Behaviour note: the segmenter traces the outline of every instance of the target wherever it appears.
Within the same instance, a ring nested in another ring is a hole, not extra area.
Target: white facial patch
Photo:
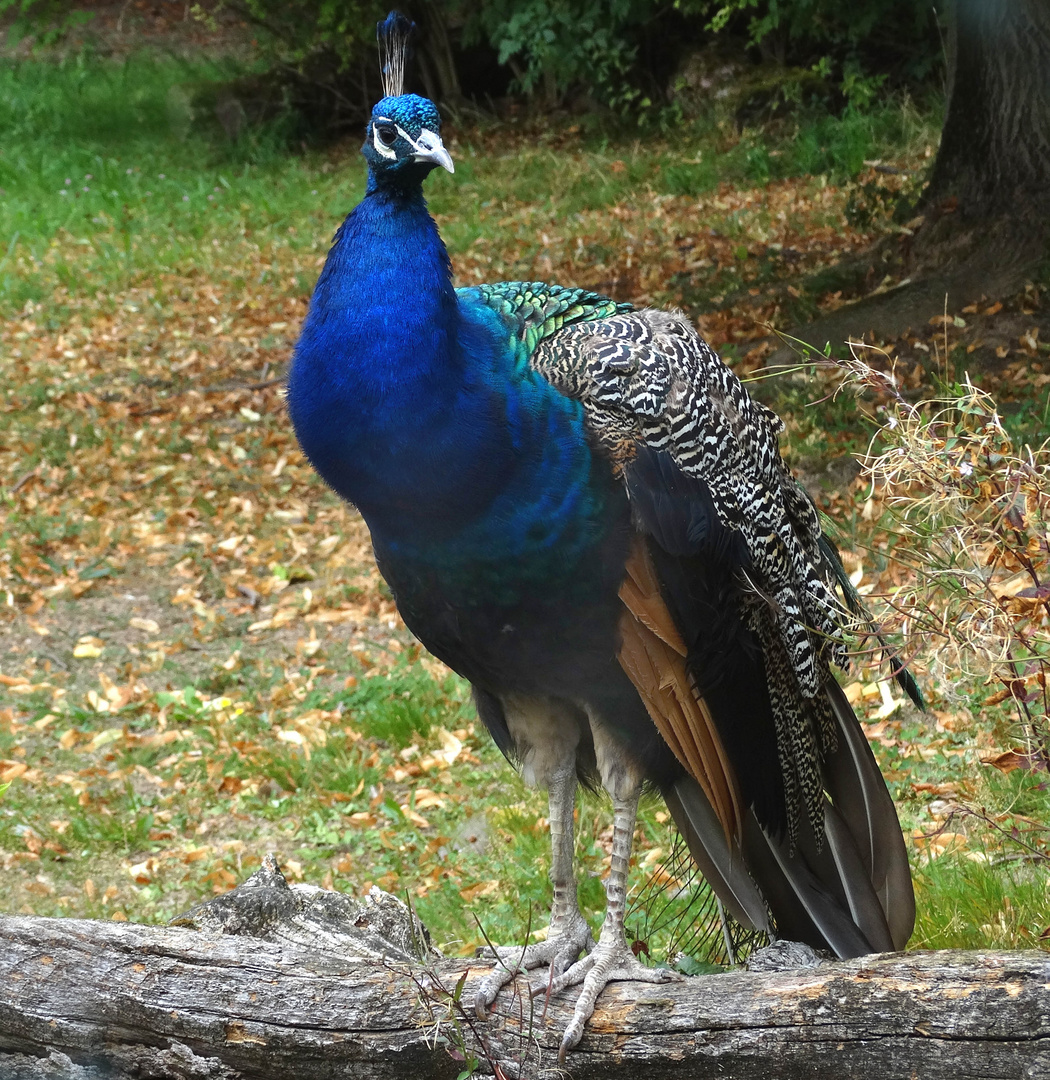
[[[415,150],[419,153],[431,154],[436,147],[442,146],[440,137],[428,129],[424,128],[420,132],[419,140],[410,140]]]
[[[391,147],[385,146],[380,139],[377,126],[380,123],[390,123],[392,122],[384,118],[378,118],[373,125],[373,144],[376,151],[382,156],[389,159],[396,159],[396,151]],[[403,134],[400,128],[394,125],[400,134]]]
[[[418,139],[414,139],[399,125],[385,117],[378,117],[373,124],[373,144],[376,151],[383,157],[389,159],[396,159],[397,154],[393,147],[384,145],[380,139],[377,125],[388,124],[394,127],[400,137],[405,140],[414,151],[413,157],[417,160],[429,161],[439,164],[450,172],[454,171],[451,160],[438,135],[426,128],[421,129]]]
[[[416,151],[416,159],[439,165],[451,173],[454,172],[454,166],[450,156],[444,147],[440,138],[436,133],[423,127],[417,140],[409,140]]]

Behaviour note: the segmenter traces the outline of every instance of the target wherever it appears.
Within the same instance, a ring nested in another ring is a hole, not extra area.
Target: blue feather
[[[503,601],[544,580],[551,585],[572,579],[579,565],[603,540],[609,481],[597,481],[581,405],[561,394],[522,361],[520,343],[509,321],[473,292],[455,293],[447,253],[421,196],[392,193],[373,179],[367,196],[342,225],[318,282],[296,351],[289,383],[289,410],[303,449],[324,480],[357,507],[391,556],[440,568],[457,591],[468,583],[476,594],[484,581]]]

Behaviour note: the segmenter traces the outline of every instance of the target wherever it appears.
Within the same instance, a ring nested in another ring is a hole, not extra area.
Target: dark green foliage
[[[716,32],[746,29],[750,43],[760,49],[764,57],[782,63],[813,63],[825,58],[822,65],[827,68],[832,61],[840,65],[844,95],[856,103],[858,94],[871,97],[881,79],[865,88],[861,85],[872,70],[895,73],[919,80],[927,78],[938,62],[941,50],[937,28],[938,8],[925,0],[856,0],[848,4],[833,0],[697,0],[687,9],[710,14],[709,29]]]
[[[508,64],[514,73],[516,87],[531,97],[536,95],[549,106],[560,104],[571,90],[582,90],[617,112],[645,110],[651,106],[653,97],[645,92],[644,82],[654,83],[659,73],[653,61],[643,62],[639,54],[649,26],[661,15],[661,6],[650,0],[613,0],[612,4],[593,0],[527,0],[492,0],[480,6],[468,26],[471,33],[481,35],[497,50],[500,64]],[[677,48],[669,38],[663,41],[664,53],[677,54]]]
[[[552,0],[486,0],[466,22],[466,38],[483,37],[514,74],[514,87],[548,106],[562,104],[574,92],[583,93],[615,112],[645,115],[659,110],[676,64],[687,52],[720,37],[738,38],[743,33],[762,58],[783,65],[812,66],[809,82],[836,90],[840,98],[861,111],[875,103],[889,77],[896,83],[926,81],[942,58],[935,10],[923,0],[864,0],[848,6],[829,0],[685,0],[671,9],[648,0],[617,0],[609,5],[590,0],[557,3]]]
[[[282,43],[287,59],[300,62],[319,49],[329,50],[345,60],[357,55],[362,47],[374,46],[376,21],[384,15],[388,6],[383,0],[297,0],[293,3],[270,0],[231,0],[228,6],[242,12],[261,30]]]
[[[515,93],[544,108],[583,105],[673,126],[679,117],[668,100],[680,62],[691,52],[721,38],[750,47],[753,58],[774,61],[785,77],[773,94],[777,108],[814,92],[863,111],[875,103],[888,86],[927,81],[943,57],[935,11],[926,0],[860,0],[847,6],[832,0],[685,0],[670,6],[647,0],[484,0],[468,6],[451,0],[411,1],[400,5],[416,23],[409,85],[452,109],[466,96],[481,101]],[[223,0],[219,7],[234,12],[250,24],[263,54],[265,70],[231,84],[232,106],[211,95],[205,104],[237,138],[245,122],[283,120],[289,140],[317,139],[357,127],[379,95],[374,29],[391,0]],[[62,0],[0,0],[0,15],[14,15],[11,33],[51,45],[87,16],[70,13]]]
[[[48,45],[60,40],[70,29],[91,21],[92,13],[81,10],[70,11],[68,0],[0,0],[0,19],[8,19],[8,36],[12,43],[31,35],[41,44]]]
[[[230,85],[229,92],[200,103],[221,118],[229,134],[238,139],[245,120],[251,125],[278,126],[290,143],[323,141],[357,126],[367,116],[373,102],[381,96],[376,47],[376,23],[388,11],[388,0],[297,0],[292,4],[275,0],[226,0],[225,6],[238,12],[252,25],[263,53],[265,69],[241,77]]]
[[[667,98],[679,62],[691,51],[722,37],[738,42],[745,36],[756,57],[795,67],[814,86],[863,111],[875,102],[889,81],[897,84],[927,81],[942,57],[936,14],[926,0],[862,0],[846,6],[830,0],[688,0],[670,7],[647,0],[486,0],[468,7],[449,0],[401,5],[418,24],[414,40],[415,70],[408,81],[447,107],[455,107],[464,94],[483,100],[502,96],[509,89],[546,108],[586,102],[620,114],[674,122]],[[233,88],[252,119],[294,114],[310,122],[291,125],[296,139],[350,127],[363,119],[379,90],[374,31],[390,0],[225,0],[225,4],[251,24],[266,58],[267,72]],[[56,16],[57,0],[0,0],[0,12],[17,9],[16,30],[49,42],[69,28],[71,15]]]

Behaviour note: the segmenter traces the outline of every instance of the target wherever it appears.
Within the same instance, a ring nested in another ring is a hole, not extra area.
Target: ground
[[[256,135],[230,146],[182,92],[179,72],[131,58],[114,99],[112,69],[21,69],[8,86],[7,138],[0,160],[2,363],[0,470],[5,510],[0,536],[0,770],[0,909],[159,921],[241,878],[271,849],[292,875],[357,892],[374,883],[407,895],[446,948],[467,951],[483,939],[522,940],[542,924],[548,899],[545,800],[524,788],[476,725],[466,687],[411,640],[375,570],[361,520],[324,489],[295,448],[280,383],[332,230],[360,193],[363,172],[352,144],[298,157]],[[891,139],[852,129],[801,129],[790,139],[718,127],[688,139],[589,141],[573,126],[546,133],[524,124],[447,132],[458,173],[430,182],[431,202],[462,283],[510,278],[570,281],[642,303],[683,307],[754,389],[788,417],[784,449],[845,536],[847,567],[873,597],[900,574],[877,527],[883,510],[854,465],[888,399],[834,397],[840,376],[810,367],[770,381],[764,364],[779,342],[770,329],[842,304],[832,265],[891,228],[893,192],[931,159],[931,129],[903,112]],[[919,946],[1035,942],[1050,924],[1050,899],[1038,874],[1047,838],[1024,824],[1046,820],[1036,774],[979,765],[1010,748],[1011,728],[978,707],[988,690],[938,684],[916,660],[934,704],[929,717],[908,709],[870,666],[844,676],[895,794],[912,843],[920,900]],[[1045,283],[1032,281],[1023,293],[952,312],[872,351],[913,399],[970,371],[997,393],[1009,430],[1028,438],[1044,425],[1050,332]],[[578,811],[584,907],[598,914],[611,837],[608,807],[587,795]],[[639,819],[636,880],[676,888],[679,879],[665,810],[652,799]],[[1028,835],[1038,855],[1021,857],[989,827],[957,813],[959,805],[987,805],[1001,831]],[[50,144],[26,118],[50,94],[57,103]],[[650,908],[637,903],[630,927],[649,940]],[[674,932],[663,931],[653,954],[673,953]],[[63,101],[94,102],[70,119]]]
[[[69,21],[60,40],[52,43],[45,38],[48,48],[66,55],[74,55],[86,45],[99,55],[120,59],[144,49],[154,49],[195,59],[208,54],[225,57],[233,55],[249,56],[252,46],[252,28],[215,0],[74,0],[63,13]],[[34,39],[24,38],[6,43],[6,51],[16,56],[29,56],[37,43]],[[17,21],[19,14],[17,7],[0,20],[0,28],[5,29]]]

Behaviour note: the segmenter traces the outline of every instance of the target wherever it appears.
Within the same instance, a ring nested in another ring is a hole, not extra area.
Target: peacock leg
[[[552,995],[570,986],[584,983],[572,1018],[562,1038],[558,1060],[564,1065],[566,1053],[579,1043],[586,1023],[594,1011],[597,998],[609,982],[620,980],[655,982],[676,981],[681,977],[669,970],[647,967],[637,960],[626,940],[624,925],[627,878],[640,792],[638,786],[624,795],[613,794],[614,821],[610,871],[606,881],[607,909],[598,943],[587,955],[550,981],[533,987],[533,995],[549,991]]]
[[[546,941],[524,946],[495,947],[494,951],[498,964],[479,986],[475,999],[476,1013],[483,1019],[502,987],[519,973],[545,967],[558,977],[575,962],[580,954],[595,947],[589,926],[579,910],[574,865],[574,810],[577,781],[575,763],[570,761],[552,775],[549,782],[549,822],[552,846],[550,877],[553,885],[553,900],[551,920]]]

